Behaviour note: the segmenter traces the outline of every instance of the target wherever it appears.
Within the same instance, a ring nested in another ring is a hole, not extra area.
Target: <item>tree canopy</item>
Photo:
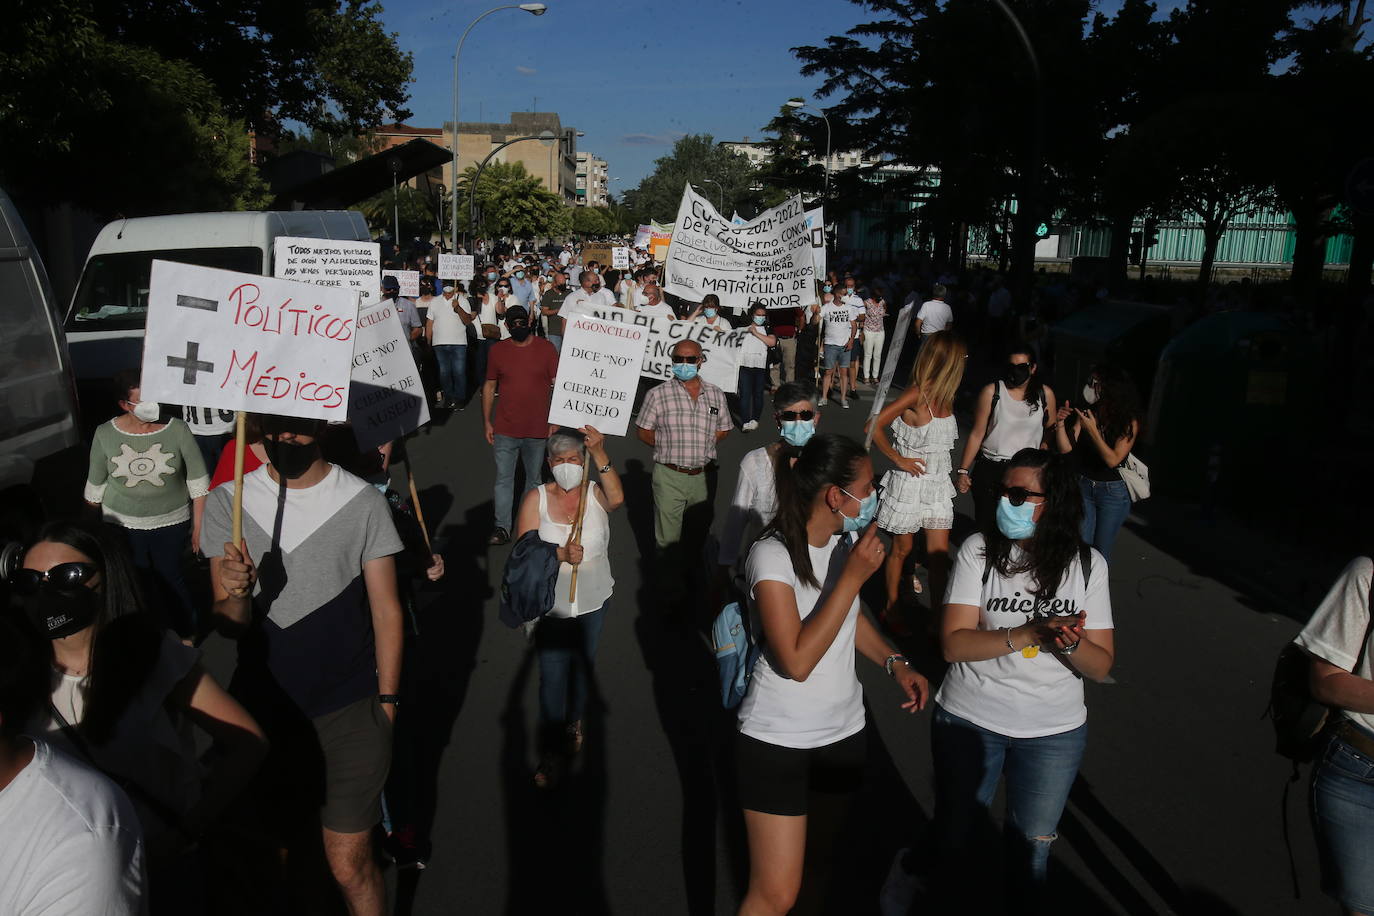
[[[478,226],[467,228],[476,234],[530,238],[560,236],[566,234],[571,225],[572,211],[535,176],[529,174],[522,163],[491,162],[486,166],[476,186],[475,194],[478,213]],[[462,173],[460,200],[467,202],[477,169],[471,165]],[[460,226],[467,226],[467,212],[460,212]]]
[[[756,177],[754,168],[743,155],[718,145],[710,134],[691,134],[678,139],[669,154],[656,160],[654,171],[635,188],[625,192],[625,206],[639,222],[670,222],[675,220],[685,183],[698,186],[698,192],[712,201],[727,219],[735,209],[753,211],[759,198],[758,192],[753,189]]]

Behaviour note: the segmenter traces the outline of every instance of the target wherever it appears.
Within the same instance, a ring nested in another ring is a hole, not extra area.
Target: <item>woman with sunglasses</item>
[[[8,583],[51,666],[51,698],[41,720],[31,723],[31,731],[97,768],[123,787],[138,813],[143,828],[153,913],[200,913],[201,878],[194,855],[196,843],[245,787],[265,755],[266,741],[257,723],[200,665],[200,650],[185,645],[169,631],[163,632],[144,608],[130,559],[104,528],[89,523],[56,521],[43,528]],[[191,724],[209,733],[218,752],[208,778],[202,779]]]
[[[744,813],[750,858],[749,890],[739,910],[741,916],[788,913],[796,903],[805,868],[812,873],[810,887],[820,891],[826,854],[806,861],[808,813],[812,805],[843,803],[861,783],[866,754],[864,696],[855,672],[855,651],[886,669],[907,696],[901,706],[913,713],[925,705],[929,685],[859,611],[859,589],[883,562],[884,549],[872,520],[880,492],[867,453],[859,443],[839,435],[822,434],[811,437],[794,462],[779,461],[776,468],[777,514],[750,550],[746,564],[751,614],[763,648],[738,713],[736,756],[739,794]]]
[[[911,635],[899,612],[899,586],[916,532],[923,529],[933,596],[943,596],[949,558],[949,533],[953,525],[955,488],[950,479],[952,447],[959,431],[953,413],[953,399],[963,376],[967,352],[964,342],[951,331],[940,331],[929,336],[921,347],[907,389],[874,420],[874,444],[896,466],[883,477],[885,493],[877,518],[879,526],[893,535],[892,549],[885,568],[886,604],[880,619],[897,636]],[[915,574],[910,579],[917,594],[922,590]]]
[[[937,694],[932,729],[936,798],[934,822],[943,861],[939,871],[958,888],[957,869],[985,875],[978,826],[987,822],[999,781],[1006,772],[1007,883],[1031,911],[1045,884],[1050,848],[1087,739],[1083,679],[1104,680],[1114,660],[1113,620],[1104,558],[1080,539],[1082,503],[1070,463],[1046,450],[1027,448],[1012,456],[999,488],[995,530],[971,535],[958,552],[940,628],[943,657],[952,664]]]
[[[1137,389],[1128,374],[1120,367],[1104,364],[1095,366],[1082,394],[1086,408],[1076,408],[1068,401],[1058,410],[1054,428],[1059,452],[1075,454],[1080,472],[1079,482],[1084,514],[1082,536],[1110,562],[1116,538],[1131,509],[1130,493],[1118,470],[1138,440],[1142,414]]]
[[[1002,369],[1001,378],[983,388],[978,397],[974,421],[966,441],[960,466],[956,470],[956,487],[960,493],[973,492],[975,518],[980,529],[986,531],[992,526],[1003,472],[1012,456],[1024,448],[1038,448],[1051,437],[1056,414],[1055,393],[1040,381],[1033,350],[1023,343],[1012,348]]]
[[[741,555],[765,526],[771,523],[776,512],[776,465],[781,457],[792,463],[815,433],[819,418],[814,402],[814,391],[808,383],[788,382],[781,385],[774,394],[774,418],[779,430],[779,439],[748,452],[742,460],[733,498],[721,531],[719,561],[722,571],[728,578],[741,559]]]

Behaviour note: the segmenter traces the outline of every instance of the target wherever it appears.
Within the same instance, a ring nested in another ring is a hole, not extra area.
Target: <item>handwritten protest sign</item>
[[[274,243],[274,277],[357,290],[363,307],[380,300],[380,247],[377,243],[297,237],[278,237]]]
[[[612,269],[624,270],[630,268],[630,251],[628,247],[620,246],[612,247]]]
[[[396,278],[400,285],[399,295],[409,298],[419,297],[419,279],[420,275],[418,271],[396,270],[382,270],[382,277],[390,276]]]
[[[677,321],[619,308],[591,308],[588,313],[595,318],[645,328],[649,334],[640,369],[640,375],[657,379],[672,378],[671,348],[682,340],[694,340],[700,345],[706,360],[700,371],[701,378],[718,386],[728,393],[737,392],[739,350],[748,329],[716,329],[702,322]]]
[[[439,277],[443,279],[455,279],[465,281],[471,280],[475,272],[475,259],[472,255],[440,254],[438,258],[437,272]]]
[[[142,398],[170,403],[302,417],[341,420],[346,419],[359,291],[156,260],[152,264],[141,380]]]
[[[386,300],[359,311],[352,364],[352,378],[348,414],[359,449],[367,450],[401,437],[429,422],[430,416],[422,383],[407,337],[393,300]]]
[[[811,247],[815,278],[820,279],[825,277],[827,270],[827,256],[825,228],[824,205],[819,205],[806,211],[806,225],[811,234]]]
[[[687,185],[684,191],[665,263],[665,291],[691,301],[701,301],[706,294],[715,293],[725,308],[739,310],[760,304],[770,308],[795,308],[814,301],[815,266],[811,250],[812,236],[799,195],[741,225],[733,225]]]
[[[588,425],[607,435],[626,435],[644,353],[649,339],[648,328],[582,314],[567,320],[548,422],[576,428]]]
[[[651,241],[653,230],[651,225],[638,225],[636,233],[633,243],[633,247],[640,249],[646,249]]]

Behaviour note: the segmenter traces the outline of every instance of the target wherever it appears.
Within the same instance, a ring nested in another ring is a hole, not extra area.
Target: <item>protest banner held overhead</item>
[[[594,308],[585,313],[599,319],[644,328],[649,333],[640,368],[640,375],[656,379],[672,379],[671,348],[682,340],[694,340],[700,345],[706,360],[700,371],[701,378],[718,386],[728,393],[736,393],[738,385],[738,353],[745,337],[750,332],[746,329],[732,329],[718,330],[704,323],[672,320],[619,308]]]
[[[430,415],[421,378],[394,300],[385,300],[372,306],[360,309],[357,321],[348,414],[359,449],[371,449],[403,436],[430,422]]]
[[[606,435],[625,435],[631,415],[643,358],[650,336],[647,327],[580,314],[567,320],[548,422],[575,428],[590,425]]]
[[[447,254],[438,254],[437,272],[440,279],[457,279],[465,282],[471,280],[475,273],[475,258],[471,255]]]
[[[168,403],[341,421],[346,419],[359,303],[359,291],[158,260],[152,261],[146,331],[141,372],[142,398]]]
[[[796,196],[741,225],[733,225],[688,185],[684,191],[664,267],[666,292],[697,303],[707,294],[715,294],[727,310],[742,311],[756,304],[771,308],[794,308],[814,302],[815,263],[811,249],[815,243],[800,196]]]
[[[418,297],[420,293],[419,284],[420,275],[418,271],[398,270],[383,270],[381,273],[383,277],[390,276],[396,278],[400,285],[399,295],[409,298]]]
[[[380,247],[378,243],[293,237],[277,237],[274,244],[274,277],[357,290],[363,307],[380,300]]]

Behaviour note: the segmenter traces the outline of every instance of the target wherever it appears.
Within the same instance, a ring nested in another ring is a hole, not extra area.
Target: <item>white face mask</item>
[[[564,462],[552,466],[551,470],[556,484],[565,491],[571,491],[581,485],[583,474],[583,466],[569,462]]]
[[[1081,394],[1084,402],[1089,405],[1095,404],[1099,399],[1099,395],[1091,383],[1086,383]]]
[[[132,411],[133,415],[142,422],[149,423],[155,422],[160,418],[161,412],[161,406],[159,402],[142,400],[135,405]]]

